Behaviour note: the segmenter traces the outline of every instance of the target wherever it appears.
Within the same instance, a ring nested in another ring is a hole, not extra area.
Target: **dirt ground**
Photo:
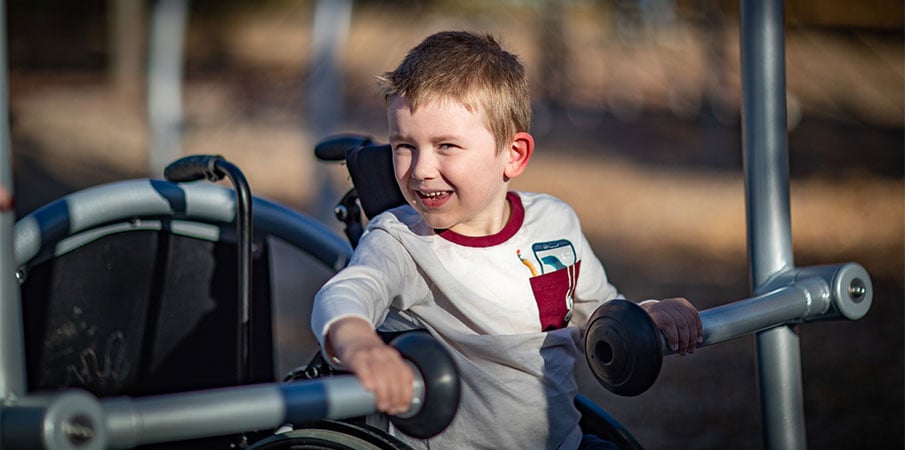
[[[534,131],[539,147],[530,169],[513,184],[515,189],[547,191],[572,203],[613,282],[632,300],[684,295],[703,310],[749,296],[740,120],[737,113],[738,68],[727,62],[721,95],[709,95],[700,34],[686,30],[669,38],[686,44],[672,47],[656,39],[628,45],[601,43],[578,18],[570,36],[588,64],[573,72],[573,98],[537,102]],[[870,272],[875,290],[872,309],[863,320],[810,323],[799,326],[808,445],[814,449],[904,448],[905,346],[905,145],[902,102],[905,97],[902,34],[794,30],[787,39],[790,122],[789,143],[792,231],[796,266],[858,261]],[[190,65],[185,88],[186,122],[182,153],[222,153],[245,171],[255,193],[323,218],[330,208],[322,199],[324,191],[340,192],[347,184],[340,168],[323,168],[310,153],[316,140],[304,108],[308,26],[307,10],[248,13],[228,31],[192,37],[192,55],[206,62]],[[54,70],[12,65],[10,81],[13,149],[18,216],[75,190],[120,179],[146,176],[147,127],[141,97],[113,90],[102,71],[80,69]],[[582,390],[625,424],[647,448],[756,449],[762,446],[753,338],[747,337],[702,349],[693,357],[668,357],[655,387],[638,397],[623,398],[607,393],[581,368]],[[370,16],[355,15],[342,61],[346,82],[343,122],[335,128],[384,136],[382,110],[371,93],[371,75],[390,68],[423,34],[448,27],[481,26],[460,18],[431,16],[413,26],[386,26],[393,14],[374,10]],[[514,16],[494,24],[536,72],[538,57],[517,24],[526,17]],[[737,31],[725,29],[726,62],[737,58]],[[285,347],[297,346],[300,331],[287,331],[277,339]],[[615,68],[595,68],[595,61],[631,60]],[[196,43],[214,35],[220,48],[215,52]],[[296,316],[286,316],[282,330],[297,330]],[[212,71],[210,52],[222,59]],[[628,91],[642,97],[617,98]]]

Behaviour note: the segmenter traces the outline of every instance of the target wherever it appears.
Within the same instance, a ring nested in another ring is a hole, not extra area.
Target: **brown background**
[[[397,2],[356,1],[348,37],[339,57],[345,88],[337,102],[343,118],[328,131],[359,131],[385,138],[383,109],[373,94],[373,75],[393,68],[405,51],[429,33],[447,28],[491,31],[527,62],[536,100],[534,131],[539,149],[527,173],[515,181],[515,189],[548,191],[572,203],[614,283],[632,299],[685,295],[701,309],[748,297],[740,126],[737,6],[731,2],[677,1],[672,20],[644,23],[634,2],[533,2],[505,2]],[[873,308],[862,321],[813,323],[800,326],[808,439],[811,448],[903,448],[903,301],[905,297],[903,185],[903,6],[895,1],[849,2],[790,1],[787,7],[786,45],[792,221],[795,261],[797,266],[854,261],[866,266],[876,287]],[[311,75],[312,2],[237,2],[193,1],[186,45],[184,153],[221,153],[244,169],[255,193],[324,218],[335,195],[348,185],[340,168],[327,168],[328,179],[310,152],[323,130],[315,132],[306,87]],[[8,1],[11,118],[18,216],[74,190],[120,179],[147,176],[148,134],[140,71],[122,77],[114,72],[109,2]],[[637,398],[620,398],[603,391],[581,368],[583,390],[617,417],[649,448],[762,448],[752,337],[702,349],[692,358],[668,357],[656,386]],[[282,306],[277,327],[281,370],[299,364],[311,350],[304,310],[308,291]]]

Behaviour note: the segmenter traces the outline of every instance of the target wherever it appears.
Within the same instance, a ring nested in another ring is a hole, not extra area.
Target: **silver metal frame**
[[[703,327],[703,341],[698,347],[709,346],[751,334],[761,334],[772,329],[795,326],[802,323],[823,320],[858,320],[865,316],[871,306],[873,290],[868,272],[857,262],[786,270],[777,274],[760,285],[759,294],[699,312]],[[661,346],[666,356],[674,353],[666,344],[665,337],[661,336]]]
[[[142,445],[228,435],[250,431],[274,429],[286,424],[364,416],[376,412],[373,394],[362,386],[353,375],[340,375],[296,383],[268,383],[136,398],[120,397],[99,399],[83,391],[75,389],[53,394],[35,394],[19,399],[14,406],[0,406],[5,421],[0,424],[0,442],[6,448],[19,449],[82,450],[125,449]],[[423,383],[416,372],[416,397],[423,398]]]
[[[800,348],[794,326],[805,321],[830,318],[859,319],[869,310],[873,295],[869,274],[858,264],[795,269],[792,254],[790,226],[784,65],[783,0],[741,0],[741,47],[743,118],[743,136],[751,298],[703,311],[706,345],[757,332],[758,370],[766,448],[775,449],[806,448],[801,381]],[[354,415],[369,412],[367,393],[352,385],[338,387],[316,383],[302,394],[277,385],[247,386],[138,399],[100,399],[78,390],[43,395],[26,393],[20,297],[14,275],[19,265],[13,256],[13,213],[0,213],[0,324],[0,442],[16,448],[77,449],[127,448],[138,444],[240,432],[255,428],[277,426],[284,420],[322,412],[323,406],[311,405],[312,391],[337,390],[346,413]],[[12,186],[10,160],[6,78],[6,44],[0,45],[0,163],[0,184]],[[16,247],[33,248],[33,244],[16,230]],[[0,37],[6,34],[3,0],[0,0]],[[217,207],[210,214],[222,214],[224,210]],[[84,214],[86,220],[99,211]]]
[[[18,287],[15,278],[16,267],[13,257],[13,234],[14,212],[0,212],[0,401],[9,402],[25,395],[26,383],[25,368],[25,357],[23,340],[22,314]],[[6,37],[7,33],[5,1],[0,0],[0,57],[0,185],[13,190],[10,143],[7,73]],[[0,414],[0,427],[5,419]]]
[[[742,91],[742,131],[748,232],[749,277],[752,293],[757,294],[772,276],[793,269],[790,219],[785,70],[784,15],[783,0],[742,0],[740,16]],[[791,326],[785,325],[759,332],[755,340],[765,446],[769,449],[806,449],[800,359],[800,346],[796,332]]]

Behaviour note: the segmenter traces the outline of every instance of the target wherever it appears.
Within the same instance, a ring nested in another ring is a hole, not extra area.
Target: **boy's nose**
[[[419,151],[414,154],[413,153],[411,175],[413,179],[420,180],[425,180],[435,178],[438,172],[436,166],[436,160],[431,151]]]

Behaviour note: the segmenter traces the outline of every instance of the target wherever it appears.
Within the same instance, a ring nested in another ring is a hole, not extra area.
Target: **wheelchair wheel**
[[[337,421],[326,420],[304,425],[291,431],[275,435],[262,440],[249,447],[249,450],[304,450],[313,449],[336,450],[411,450],[411,447],[383,431],[364,425],[358,425]]]

